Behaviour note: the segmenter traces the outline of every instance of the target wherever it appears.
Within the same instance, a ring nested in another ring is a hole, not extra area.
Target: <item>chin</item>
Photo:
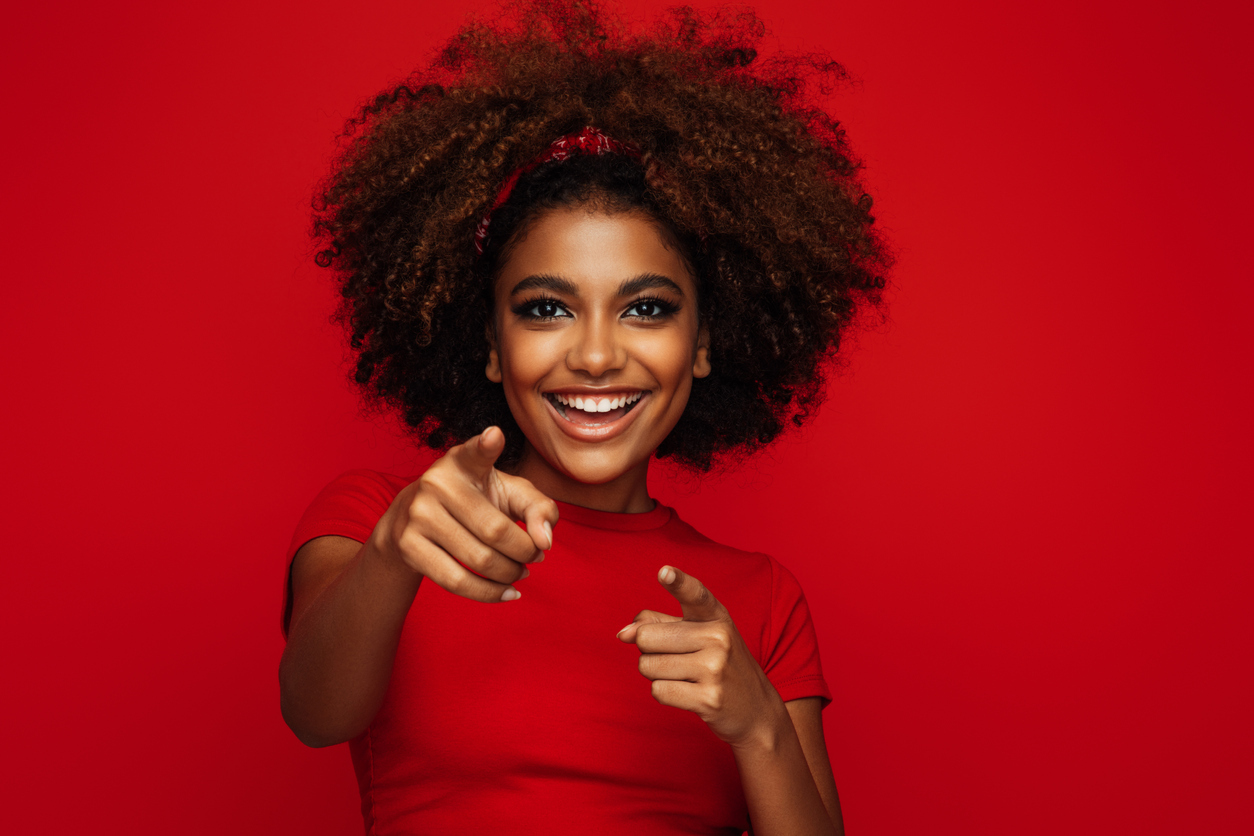
[[[640,462],[624,462],[616,457],[604,456],[593,454],[570,457],[558,457],[563,474],[577,482],[588,485],[603,485],[615,481],[640,466]]]

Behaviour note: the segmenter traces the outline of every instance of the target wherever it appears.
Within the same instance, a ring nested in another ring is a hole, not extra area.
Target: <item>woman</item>
[[[839,73],[837,66],[790,58],[750,71],[762,25],[750,15],[704,21],[685,10],[650,35],[632,36],[583,3],[533,6],[517,22],[465,27],[431,69],[376,99],[350,127],[351,141],[319,200],[315,228],[326,244],[319,262],[338,271],[357,362],[356,379],[372,396],[398,408],[425,443],[448,452],[416,479],[356,471],[332,483],[312,505],[294,536],[280,679],[285,720],[311,746],[351,741],[368,832],[817,833],[841,832],[839,805],[822,734],[820,707],[829,699],[808,611],[797,581],[776,560],[716,544],[648,496],[647,473],[652,456],[669,456],[701,472],[721,457],[758,448],[806,417],[822,392],[822,372],[861,305],[877,303],[887,261],[837,124],[801,103],[805,75]]]

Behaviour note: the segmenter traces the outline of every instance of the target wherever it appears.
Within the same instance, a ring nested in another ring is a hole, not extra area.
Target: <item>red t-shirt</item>
[[[456,596],[427,581],[421,584],[404,626],[386,699],[368,730],[350,744],[368,834],[548,834],[566,832],[613,834],[740,834],[747,828],[747,811],[733,755],[696,714],[657,703],[637,667],[639,651],[615,635],[643,609],[680,614],[680,606],[655,579],[658,569],[668,563],[698,578],[726,606],[747,645],[784,701],[817,695],[829,703],[814,631],[802,590],[792,574],[771,557],[738,550],[709,541],[664,505],[644,514],[616,514],[560,503],[553,550],[517,586],[522,595],[518,601],[487,605]],[[307,541],[326,534],[364,541],[408,479],[366,471],[352,471],[338,478],[315,499],[297,528],[287,559]]]

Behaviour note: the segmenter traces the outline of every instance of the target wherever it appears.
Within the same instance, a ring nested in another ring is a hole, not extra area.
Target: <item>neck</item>
[[[653,510],[655,503],[648,493],[647,480],[649,463],[648,459],[617,477],[606,482],[597,484],[584,483],[556,469],[528,445],[521,460],[512,473],[528,480],[540,491],[551,499],[596,510],[619,513],[643,513]]]

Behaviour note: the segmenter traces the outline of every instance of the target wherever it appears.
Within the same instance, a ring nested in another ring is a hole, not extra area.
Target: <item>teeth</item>
[[[575,408],[590,413],[604,413],[627,406],[639,400],[644,392],[636,392],[629,395],[619,396],[611,398],[600,398],[555,394],[551,396],[563,406]]]

